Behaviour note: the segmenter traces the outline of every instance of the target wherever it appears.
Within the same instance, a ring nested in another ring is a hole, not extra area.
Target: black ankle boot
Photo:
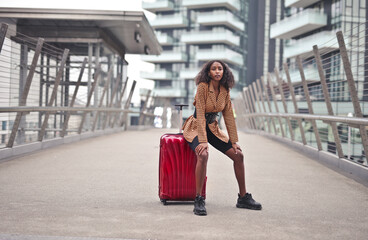
[[[199,196],[196,196],[194,203],[194,208],[193,210],[194,214],[202,216],[207,215],[206,209],[205,206],[205,202],[203,197],[198,195]]]
[[[249,193],[247,193],[242,197],[241,198],[240,194],[238,194],[238,198],[237,202],[236,207],[241,208],[245,208],[255,210],[260,210],[262,209],[262,205],[254,200],[252,197],[253,196]]]

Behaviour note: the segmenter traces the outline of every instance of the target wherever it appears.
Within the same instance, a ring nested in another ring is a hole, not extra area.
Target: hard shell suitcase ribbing
[[[195,171],[197,160],[196,155],[184,138],[183,134],[164,134],[160,139],[159,174],[159,199],[166,205],[167,201],[193,201],[196,196],[196,192]],[[206,189],[206,179],[202,191],[202,196],[205,197]],[[187,105],[175,105],[179,106],[181,111],[183,106],[189,106]],[[180,120],[182,119],[180,111]],[[179,126],[181,129],[181,120]]]

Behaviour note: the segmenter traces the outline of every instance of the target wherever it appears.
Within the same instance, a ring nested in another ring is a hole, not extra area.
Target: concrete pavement
[[[159,137],[164,133],[177,131],[171,130],[154,129],[145,131],[129,131],[86,140],[45,150],[0,163],[0,239],[19,240],[42,239],[46,240],[65,239],[247,239],[368,239],[368,188],[323,166],[317,162],[274,141],[258,135],[239,133],[240,143],[245,154],[247,188],[256,200],[263,204],[263,211],[254,211],[235,208],[237,188],[231,161],[211,147],[208,168],[207,197],[206,204],[208,216],[204,217],[194,216],[192,204],[173,204],[163,207],[157,196],[158,182]]]

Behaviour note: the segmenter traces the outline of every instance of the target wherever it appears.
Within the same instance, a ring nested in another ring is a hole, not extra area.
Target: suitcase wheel
[[[167,200],[165,199],[161,199],[162,204],[164,205],[168,205]]]

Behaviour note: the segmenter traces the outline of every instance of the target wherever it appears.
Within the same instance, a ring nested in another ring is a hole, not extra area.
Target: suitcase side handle
[[[183,107],[186,107],[190,105],[186,104],[175,104],[176,107],[179,107],[179,133],[182,133],[182,111]]]

